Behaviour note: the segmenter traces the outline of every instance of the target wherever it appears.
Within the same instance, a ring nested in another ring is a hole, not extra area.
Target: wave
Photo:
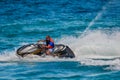
[[[120,70],[120,63],[119,65],[120,61],[120,58],[115,58],[113,59],[81,59],[80,62],[82,65],[93,66],[107,66],[103,69],[108,70]]]
[[[116,58],[112,58],[108,59],[104,58],[98,58],[100,59],[96,58],[97,59],[93,58],[78,58],[76,55],[76,58],[72,59],[68,59],[62,58],[64,59],[60,59],[57,57],[52,57],[48,56],[44,58],[38,56],[32,55],[24,58],[20,58],[15,55],[15,51],[7,52],[9,51],[5,52],[5,54],[0,55],[0,65],[2,66],[11,65],[11,63],[13,63],[12,65],[15,63],[19,63],[23,62],[21,63],[27,62],[31,63],[35,62],[33,63],[38,62],[65,62],[65,61],[69,62],[73,61],[71,62],[75,61],[73,62],[79,62],[80,65],[91,66],[103,66],[104,71],[105,70],[109,70],[118,71],[120,70],[120,63],[119,65],[120,61],[120,57]],[[6,63],[7,64],[2,64],[2,63]]]

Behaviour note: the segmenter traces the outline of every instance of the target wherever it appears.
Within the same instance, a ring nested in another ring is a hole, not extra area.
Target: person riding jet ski
[[[47,38],[44,40],[40,40],[38,41],[46,42],[46,45],[41,46],[46,49],[45,53],[48,55],[52,55],[51,54],[54,50],[54,41],[49,35],[45,37]]]
[[[47,35],[45,40],[39,40],[37,44],[27,44],[22,46],[16,50],[16,53],[18,57],[22,57],[22,58],[27,56],[30,55],[37,55],[43,57],[47,56],[46,55],[46,54],[54,57],[56,56],[60,58],[74,58],[75,56],[74,52],[66,45],[62,44],[54,44],[54,43],[53,39],[49,36],[48,37]],[[45,44],[43,43],[40,42],[45,42]]]

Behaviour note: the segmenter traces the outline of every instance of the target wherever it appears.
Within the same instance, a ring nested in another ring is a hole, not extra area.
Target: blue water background
[[[56,43],[60,43],[58,41],[63,38],[71,36],[77,38],[84,34],[86,29],[92,31],[94,31],[99,30],[104,32],[105,34],[110,35],[116,32],[120,32],[120,1],[118,0],[19,0],[0,0],[0,57],[5,55],[11,53],[15,56],[15,49],[27,43],[35,43],[40,39],[44,39],[46,35],[48,35],[52,36]],[[119,80],[120,78],[120,68],[114,70],[108,69],[106,68],[111,66],[109,64],[103,65],[85,65],[80,62],[82,61],[72,61],[68,59],[67,61],[50,61],[46,62],[42,61],[42,62],[38,60],[37,62],[21,61],[22,60],[16,61],[12,61],[15,58],[12,58],[11,61],[4,61],[0,61],[0,79],[3,80],[17,80],[21,79],[25,80],[38,79],[48,80],[49,79],[53,80],[54,79],[64,79],[68,80],[69,79],[74,80],[72,79],[81,80]],[[7,57],[3,57],[1,58],[5,58]]]

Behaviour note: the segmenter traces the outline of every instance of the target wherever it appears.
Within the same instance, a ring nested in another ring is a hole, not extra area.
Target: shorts
[[[48,49],[51,53],[52,52],[54,51],[54,48]]]

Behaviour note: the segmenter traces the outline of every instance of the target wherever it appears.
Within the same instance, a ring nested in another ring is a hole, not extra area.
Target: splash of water
[[[107,34],[101,30],[96,30],[98,31],[92,31],[88,33],[89,34],[85,36],[81,38],[82,37],[75,38],[77,37],[65,37],[63,38],[59,41],[57,42],[61,42],[60,43],[69,45],[73,51],[74,51],[77,58],[78,59],[83,57],[86,58],[103,58],[101,57],[106,58],[110,57],[108,58],[115,57],[120,57],[120,48],[119,50],[120,45],[119,40],[120,42],[120,34],[119,30],[117,33],[117,31],[110,35]]]
[[[94,25],[97,20],[101,17],[103,13],[107,8],[107,5],[111,2],[109,2],[103,6],[101,11],[99,11],[95,18],[89,23],[87,27],[83,32],[81,35],[82,38],[86,33],[87,32],[88,32],[90,28]]]

